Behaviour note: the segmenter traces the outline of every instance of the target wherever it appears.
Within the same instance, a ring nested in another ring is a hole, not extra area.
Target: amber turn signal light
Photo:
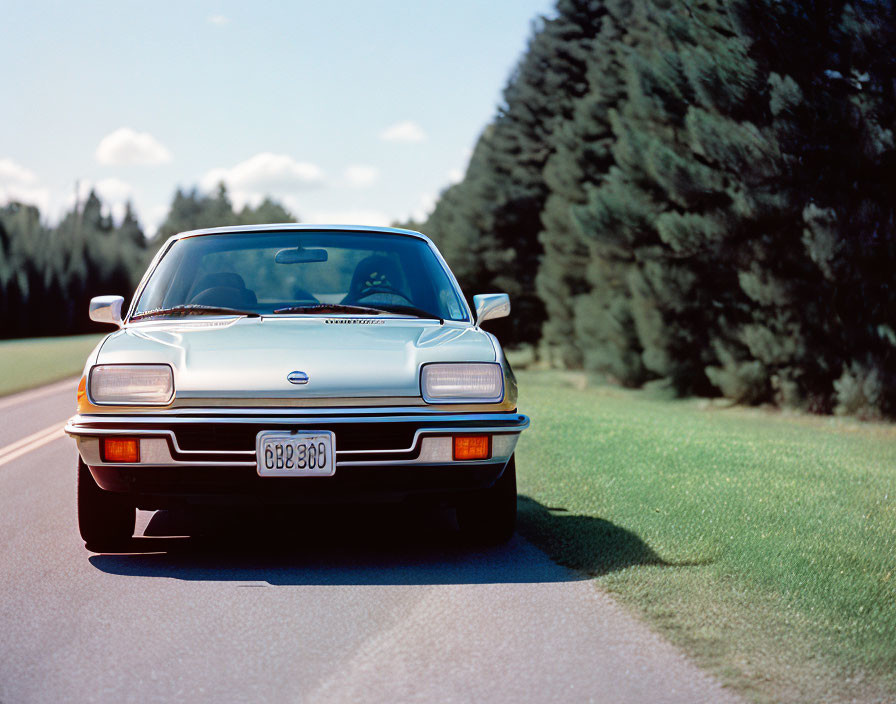
[[[477,460],[490,458],[491,454],[491,435],[455,435],[453,443],[453,455],[455,460]]]
[[[103,443],[103,454],[105,462],[126,463],[134,463],[139,462],[139,443],[138,439],[132,438],[104,438]]]

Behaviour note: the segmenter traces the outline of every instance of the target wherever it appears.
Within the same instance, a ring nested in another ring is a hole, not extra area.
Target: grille
[[[335,433],[337,450],[392,450],[410,448],[418,423],[318,423],[274,424],[261,422],[249,424],[199,424],[173,428],[179,445],[183,450],[255,450],[256,435],[261,431],[274,429],[287,431],[304,430],[330,430]]]

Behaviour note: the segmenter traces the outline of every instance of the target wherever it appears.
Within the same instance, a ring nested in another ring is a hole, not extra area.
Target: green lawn
[[[756,701],[896,701],[896,428],[838,419],[789,415],[755,409],[727,408],[696,400],[670,401],[609,387],[585,388],[579,377],[557,372],[520,372],[520,409],[533,419],[517,448],[522,533],[560,562],[588,574],[722,680]]]
[[[92,334],[76,336],[23,339],[0,341],[0,395],[5,395],[80,374],[84,366],[87,356],[103,336]]]

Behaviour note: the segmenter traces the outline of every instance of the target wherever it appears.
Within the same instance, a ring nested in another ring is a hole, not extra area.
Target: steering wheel
[[[363,299],[376,294],[384,294],[397,296],[405,300],[409,304],[413,305],[413,301],[404,294],[388,285],[384,284],[379,284],[374,286],[370,286],[362,289],[352,300],[359,301]]]
[[[310,292],[303,288],[297,288],[293,291],[294,305],[314,304],[318,304],[321,302]]]

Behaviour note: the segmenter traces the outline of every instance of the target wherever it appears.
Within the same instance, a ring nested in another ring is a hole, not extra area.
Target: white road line
[[[64,426],[64,423],[57,422],[47,427],[6,446],[0,449],[0,458],[8,453],[16,450],[23,446],[42,438],[44,435],[48,435],[59,428]]]
[[[79,377],[74,377],[28,391],[17,393],[4,398],[0,398],[0,410],[8,407],[25,403],[33,400],[69,388],[74,392]]]
[[[64,436],[63,424],[56,423],[51,426],[26,437],[18,441],[0,449],[0,467],[14,460],[19,457],[43,446],[59,438]]]

